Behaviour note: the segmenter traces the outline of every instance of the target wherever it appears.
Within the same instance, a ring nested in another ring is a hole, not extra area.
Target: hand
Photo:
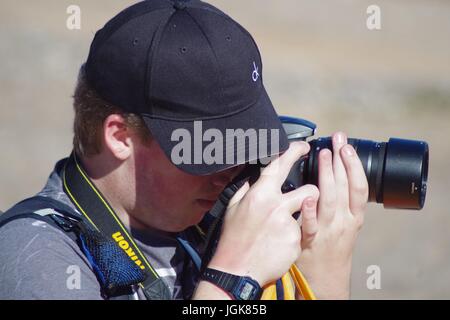
[[[320,198],[309,198],[304,201],[301,209],[302,215],[302,254],[296,263],[305,276],[314,292],[319,299],[349,299],[350,285],[351,263],[353,250],[359,231],[363,224],[365,210],[368,198],[368,183],[360,160],[352,146],[347,144],[346,134],[336,132],[333,136],[333,154],[327,149],[321,151],[319,155],[319,186]]]
[[[299,257],[300,251],[301,232],[297,222],[292,216],[301,206],[306,197],[318,197],[318,188],[312,185],[307,185],[285,194],[281,194],[281,187],[294,163],[302,156],[308,153],[309,145],[304,142],[293,142],[285,153],[273,161],[261,171],[261,175],[257,182],[250,187],[247,182],[234,196],[231,200],[225,216],[221,237],[215,254],[208,266],[233,274],[249,276],[255,279],[262,286],[282,276]]]

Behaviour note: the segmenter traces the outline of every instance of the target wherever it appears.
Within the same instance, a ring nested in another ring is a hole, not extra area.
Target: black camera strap
[[[113,240],[127,255],[131,261],[135,263],[146,275],[146,279],[139,285],[142,289],[147,299],[162,299],[166,300],[172,298],[166,283],[160,278],[145,256],[141,251],[107,200],[95,186],[90,179],[78,161],[73,151],[65,164],[62,174],[64,190],[77,208],[89,222],[93,227],[108,238]]]
[[[209,212],[209,215],[214,219],[211,223],[207,230],[206,238],[205,242],[206,246],[202,260],[201,269],[201,274],[206,269],[216,250],[221,233],[225,213],[230,201],[237,191],[247,182],[253,184],[259,177],[261,165],[260,163],[257,164],[247,165],[245,169],[228,184],[219,196],[219,198]]]

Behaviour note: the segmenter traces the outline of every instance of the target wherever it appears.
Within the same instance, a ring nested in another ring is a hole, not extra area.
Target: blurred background
[[[349,136],[384,141],[391,137],[426,140],[430,146],[429,186],[426,204],[422,211],[387,210],[378,204],[370,204],[354,257],[352,284],[352,299],[450,299],[450,215],[447,202],[450,186],[449,142],[450,128],[450,1],[442,0],[329,0],[325,1],[297,0],[215,0],[209,2],[223,10],[249,30],[258,44],[263,57],[265,85],[279,113],[305,118],[318,124],[318,136],[327,136],[338,130],[344,130]],[[57,160],[68,155],[71,150],[73,113],[71,98],[79,67],[85,61],[93,35],[109,18],[136,1],[40,0],[1,0],[0,8],[0,210],[6,210],[16,202],[39,191]],[[66,26],[68,5],[77,4],[81,10],[81,30],[69,30]],[[381,30],[367,30],[367,6],[377,4],[381,10]],[[366,270],[372,265],[380,266],[381,274],[381,289],[369,290],[366,284],[369,275]]]

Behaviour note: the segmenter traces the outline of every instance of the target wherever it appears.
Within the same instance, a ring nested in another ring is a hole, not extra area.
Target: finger
[[[366,204],[367,206],[369,188],[367,178],[364,171],[361,161],[357,155],[355,149],[350,145],[345,145],[341,150],[341,155],[347,174],[349,186],[349,206],[350,210],[355,216],[362,215],[365,210]]]
[[[299,160],[301,156],[306,155],[309,151],[310,147],[308,143],[301,141],[297,141],[295,142],[291,142],[289,147],[287,151],[283,154],[274,160],[266,167],[261,171],[260,177],[255,184],[258,187],[275,189],[280,190],[282,185],[286,179],[294,163]]]
[[[318,201],[319,195],[319,189],[315,186],[311,184],[306,184],[297,189],[289,192],[282,195],[282,203],[283,207],[287,209],[287,210],[291,215],[296,212],[300,210],[306,198],[312,198]]]
[[[302,242],[302,248],[309,245],[314,238],[318,230],[317,211],[317,199],[310,197],[308,197],[303,203],[301,210],[301,220]]]
[[[328,223],[334,218],[334,214],[336,210],[336,189],[333,168],[332,159],[332,155],[331,151],[327,149],[322,149],[319,154],[318,171],[318,182],[320,194],[318,205],[318,217],[319,223]]]
[[[241,188],[239,188],[230,200],[228,204],[228,208],[230,208],[240,202],[250,188],[249,182],[247,180]]]
[[[333,169],[336,186],[336,191],[338,199],[338,205],[342,208],[347,208],[349,200],[348,189],[348,185],[347,174],[341,156],[340,151],[343,146],[347,144],[347,139],[346,135],[342,132],[338,132],[333,135],[332,141],[333,145]]]

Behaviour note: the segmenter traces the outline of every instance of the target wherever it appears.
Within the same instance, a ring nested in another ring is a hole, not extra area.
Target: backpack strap
[[[73,209],[61,202],[45,196],[37,196],[28,198],[18,203],[4,213],[0,215],[0,228],[10,222],[18,219],[29,218],[45,222],[65,232],[72,240],[77,241],[78,237],[73,228],[74,228],[75,224],[83,220],[81,216],[75,213]]]
[[[105,298],[119,298],[125,296],[130,296],[133,292],[133,286],[144,281],[145,275],[131,262],[123,251],[110,239],[91,227],[83,217],[75,212],[75,210],[61,202],[51,198],[42,196],[36,196],[24,200],[18,203],[6,212],[0,216],[0,228],[13,220],[28,218],[43,221],[63,231],[74,241],[75,241],[88,260],[102,288],[102,293]]]

